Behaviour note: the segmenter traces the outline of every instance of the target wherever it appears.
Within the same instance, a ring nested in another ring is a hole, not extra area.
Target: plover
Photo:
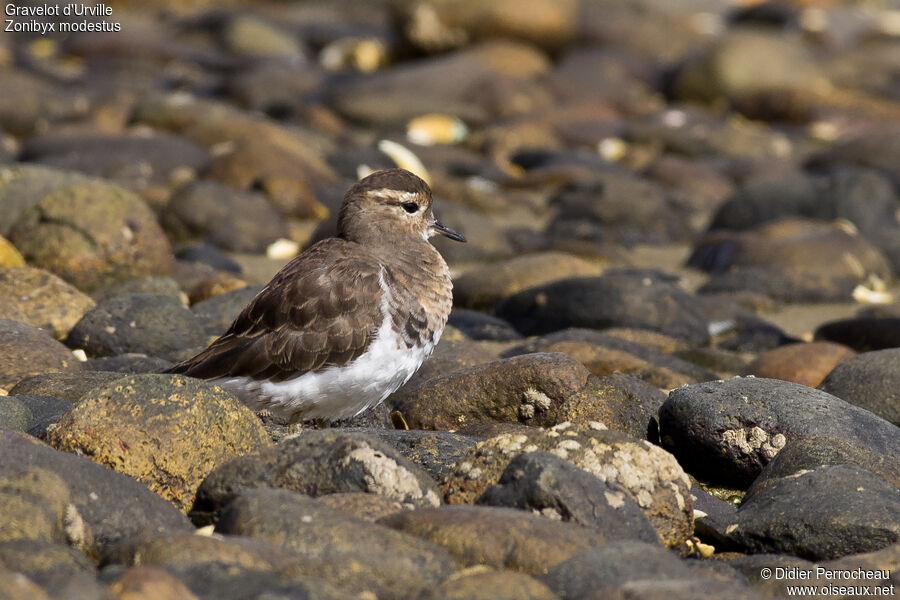
[[[366,176],[347,192],[339,213],[336,236],[318,242],[285,265],[242,311],[226,332],[202,352],[166,371],[212,381],[232,391],[254,410],[266,409],[275,416],[291,421],[314,419],[336,420],[351,417],[377,405],[409,379],[438,343],[452,306],[452,285],[447,264],[428,239],[437,233],[464,243],[464,236],[442,224],[433,214],[431,192],[427,184],[407,170],[389,169]]]

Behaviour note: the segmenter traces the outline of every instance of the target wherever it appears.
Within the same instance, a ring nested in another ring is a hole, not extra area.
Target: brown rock
[[[517,257],[476,268],[465,273],[454,280],[454,300],[457,305],[480,310],[488,310],[503,298],[530,287],[570,277],[600,275],[603,269],[601,265],[561,252],[542,252]]]
[[[379,494],[356,492],[330,494],[319,497],[319,501],[328,506],[364,520],[374,522],[382,518],[407,509],[399,501]]]
[[[73,355],[70,350],[42,330],[27,324],[6,319],[0,319],[0,346],[3,358],[0,362],[0,388],[10,389],[18,382],[30,376],[53,371],[73,371],[81,369],[81,364]]]
[[[560,48],[576,35],[578,16],[578,3],[573,0],[558,2],[550,0],[526,0],[520,3],[513,0],[502,0],[486,3],[475,0],[428,0],[424,2],[406,2],[399,5],[399,15],[404,33],[412,44],[422,50],[437,52],[459,47],[473,41],[491,38],[516,38],[533,42],[551,50]]]
[[[97,462],[142,481],[159,494],[186,511],[192,504],[196,490],[205,476],[217,466],[238,455],[270,445],[270,440],[256,417],[228,393],[212,385],[180,376],[158,375],[138,375],[121,379],[92,390],[48,432],[48,441],[57,449],[82,452]]]
[[[497,568],[507,568],[531,574],[537,574],[581,551],[600,545],[607,541],[602,534],[572,523],[556,521],[516,509],[479,506],[449,506],[435,509],[422,509],[395,514],[379,522],[409,534],[424,538],[444,547],[464,565],[469,566],[482,564]]]
[[[453,574],[433,590],[424,596],[424,600],[557,600],[557,596],[541,582],[523,573],[505,570],[495,570],[482,566],[475,566]]]
[[[50,270],[85,292],[113,282],[151,274],[168,274],[171,269],[172,256],[170,247],[153,213],[142,200],[130,192],[100,180],[89,180],[84,182],[64,185],[49,192],[35,205],[26,211],[11,230],[10,239],[21,251],[29,264]]]
[[[70,501],[70,491],[65,482],[53,472],[39,468],[29,468],[23,464],[23,470],[18,473],[0,477],[0,502],[4,507],[0,522],[0,542],[18,539],[36,539],[67,543],[64,520]],[[77,511],[72,507],[73,515],[77,515]]]
[[[497,482],[511,459],[519,453],[538,450],[546,451],[566,459],[608,483],[613,483],[637,502],[667,547],[680,548],[693,531],[693,513],[689,479],[672,455],[646,441],[638,440],[624,433],[605,429],[600,426],[573,426],[566,423],[547,430],[523,430],[519,433],[503,434],[480,443],[463,458],[443,481],[445,499],[448,504],[470,504],[489,487]]]
[[[759,377],[789,381],[816,388],[837,364],[855,355],[853,350],[843,345],[830,342],[819,341],[819,342],[788,344],[763,353],[743,369],[740,375],[752,375]]]
[[[562,341],[548,346],[546,352],[562,352],[574,358],[586,366],[591,373],[598,376],[610,375],[616,372],[635,375],[661,389],[670,389],[689,383],[696,383],[695,379],[685,374],[675,372],[663,366],[657,366],[626,351],[595,345],[588,342],[568,341]]]
[[[76,372],[58,372],[44,373],[23,379],[9,391],[14,395],[29,395],[50,396],[68,401],[76,404],[85,393],[100,386],[120,379],[124,376],[117,373],[84,370]]]
[[[119,600],[167,600],[171,599],[184,600],[197,600],[197,596],[190,591],[183,583],[161,568],[149,566],[137,566],[129,569],[117,580],[109,586],[111,590]]]
[[[477,422],[492,421],[521,422],[538,425],[553,423],[558,405],[585,385],[590,373],[577,361],[559,353],[541,353],[516,357],[470,367],[430,379],[412,388],[403,388],[392,396],[392,402],[411,428],[451,430]]]
[[[18,268],[0,269],[0,297],[6,298],[9,303],[26,317],[28,323],[44,330],[57,339],[63,339],[78,321],[95,303],[91,298],[52,273],[32,267],[23,266]]]

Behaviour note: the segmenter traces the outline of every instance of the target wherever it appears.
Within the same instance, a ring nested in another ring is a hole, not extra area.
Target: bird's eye
[[[412,214],[418,211],[419,207],[415,202],[405,202],[400,205],[407,213]]]

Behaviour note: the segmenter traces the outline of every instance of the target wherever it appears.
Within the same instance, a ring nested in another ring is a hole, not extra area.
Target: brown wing
[[[331,237],[316,244],[286,265],[239,315],[224,335],[195,357],[174,366],[167,371],[205,379],[240,376],[278,381],[333,365],[346,365],[365,351],[382,322],[381,303],[382,291],[379,279],[381,268],[377,262],[358,253],[354,243]]]

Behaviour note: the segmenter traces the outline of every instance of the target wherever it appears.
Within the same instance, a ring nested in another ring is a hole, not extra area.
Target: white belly
[[[388,325],[387,329],[383,326],[366,352],[348,365],[306,373],[294,379],[282,382],[256,381],[245,377],[216,380],[216,383],[234,392],[253,410],[266,409],[284,418],[299,417],[303,419],[326,418],[332,420],[349,418],[377,405],[411,378],[434,348],[434,342],[422,347],[406,348]]]
[[[441,335],[442,327],[435,332],[433,340],[420,347],[407,348],[401,337],[393,331],[389,314],[389,291],[382,278],[382,288],[385,293],[382,300],[383,322],[365,353],[346,366],[326,368],[320,371],[307,373],[283,382],[257,381],[247,377],[225,378],[214,381],[233,392],[253,410],[266,409],[283,418],[291,420],[324,418],[331,420],[349,418],[377,405],[409,380],[433,350]]]

